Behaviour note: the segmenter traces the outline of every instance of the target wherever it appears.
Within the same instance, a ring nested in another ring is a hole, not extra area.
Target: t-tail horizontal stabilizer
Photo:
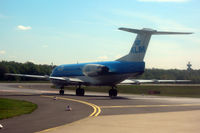
[[[119,28],[119,30],[121,30],[129,32],[138,34],[147,33],[153,35],[159,35],[174,34],[191,34],[194,32],[173,32],[159,31],[147,28],[144,28],[140,30],[138,29],[123,28]]]
[[[122,57],[119,59],[117,59],[117,61],[121,61],[136,62],[136,61],[139,62],[143,61],[151,36],[152,35],[168,35],[172,34],[170,35],[181,34],[192,34],[192,32],[173,32],[159,31],[151,29],[146,28],[140,29],[142,30],[137,29],[123,28],[119,28],[119,30],[128,31],[126,32],[136,33],[137,35],[137,36],[128,55],[126,55]]]

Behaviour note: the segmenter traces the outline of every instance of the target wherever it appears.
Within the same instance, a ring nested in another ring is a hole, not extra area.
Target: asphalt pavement
[[[139,115],[145,115],[165,113],[169,115],[168,113],[174,113],[196,111],[200,111],[200,99],[196,98],[187,98],[165,97],[154,96],[138,95],[119,94],[119,97],[112,99],[108,97],[106,93],[86,92],[86,96],[82,97],[76,96],[74,95],[74,91],[66,91],[67,94],[63,96],[57,95],[58,90],[52,89],[50,84],[46,83],[25,83],[27,84],[19,83],[0,83],[0,97],[19,99],[30,101],[38,105],[38,109],[33,112],[34,113],[19,116],[12,118],[1,120],[0,122],[4,127],[0,132],[4,133],[13,133],[11,132],[19,133],[24,132],[28,133],[37,132],[53,132],[66,130],[71,128],[70,132],[77,131],[79,128],[74,125],[76,125],[93,122],[96,120],[100,122],[98,125],[104,124],[105,125],[101,119],[106,119],[105,123],[109,123],[109,119],[112,120],[110,123],[119,123],[116,119],[118,118],[124,120],[122,116],[126,117],[133,118]],[[71,105],[72,111],[65,111],[67,105]],[[57,101],[52,99],[57,96]],[[77,122],[78,120],[79,124],[74,124],[72,123]],[[152,120],[146,120],[145,122],[150,122]],[[69,128],[70,122],[73,126]],[[114,127],[116,126],[110,124]],[[87,130],[82,130],[85,132]],[[88,125],[84,127],[88,127]]]

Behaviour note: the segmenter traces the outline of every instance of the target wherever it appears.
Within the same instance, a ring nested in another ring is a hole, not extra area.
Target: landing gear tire
[[[77,88],[76,91],[76,95],[79,96],[84,96],[85,92],[86,91],[82,88]]]
[[[116,89],[110,89],[109,92],[109,96],[112,97],[116,97],[118,92]]]
[[[60,95],[64,95],[64,90],[61,89],[59,92]]]

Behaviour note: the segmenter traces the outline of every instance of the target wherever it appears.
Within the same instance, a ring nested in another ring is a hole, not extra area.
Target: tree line
[[[0,80],[3,81],[24,81],[37,80],[39,79],[21,77],[5,76],[5,73],[14,73],[21,74],[40,75],[50,75],[52,71],[55,66],[49,65],[41,65],[35,64],[31,62],[22,63],[11,61],[1,61],[0,64]],[[140,76],[137,77],[137,79],[160,79],[183,80],[192,80],[193,83],[200,83],[200,70],[189,70],[191,71],[186,70],[172,69],[167,70],[161,69],[146,69],[144,73]]]
[[[39,75],[50,75],[51,73],[51,72],[55,66],[49,65],[41,65],[35,64],[31,62],[22,63],[11,61],[1,61],[0,64],[0,80],[3,81],[13,81],[17,80],[20,81],[41,80],[41,79],[30,78],[22,77],[6,76],[5,73],[11,73],[22,74]]]
[[[152,68],[154,69],[146,69],[144,73],[140,76],[136,78],[143,79],[156,79],[160,80],[158,79],[167,80],[189,80],[193,81],[190,83],[200,83],[200,70],[192,70],[188,71],[188,70],[170,69],[168,70],[162,69],[158,69]]]

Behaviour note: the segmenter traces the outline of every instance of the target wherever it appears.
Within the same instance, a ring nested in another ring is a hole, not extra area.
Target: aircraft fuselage
[[[55,68],[52,72],[51,76],[54,77],[67,77],[78,78],[84,81],[84,85],[96,85],[100,86],[107,85],[111,86],[121,82],[129,77],[134,77],[143,73],[145,68],[145,63],[143,62],[130,62],[112,61],[108,61],[104,62],[97,62],[87,63],[73,64],[61,65]],[[61,84],[62,81],[58,81],[54,80],[55,81],[51,81],[55,84]],[[71,83],[63,82],[64,85],[73,85],[73,83]]]

